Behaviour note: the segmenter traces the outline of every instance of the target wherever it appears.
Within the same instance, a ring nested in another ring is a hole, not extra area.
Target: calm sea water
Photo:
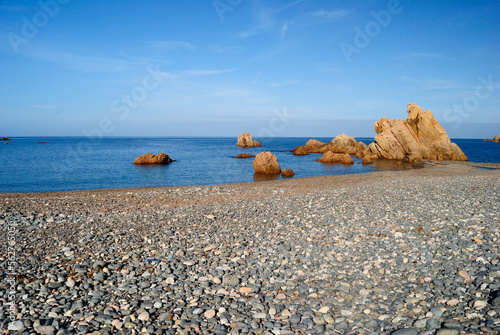
[[[265,151],[272,151],[277,157],[282,168],[292,168],[298,177],[304,177],[359,173],[375,171],[405,169],[412,167],[408,164],[396,168],[391,162],[379,161],[375,164],[367,166],[357,164],[346,166],[339,164],[328,165],[314,161],[321,155],[293,156],[289,151],[297,146],[305,144],[309,138],[282,138],[260,139],[264,147],[258,148],[239,148],[235,146],[236,138],[106,138],[93,141],[83,137],[55,138],[16,138],[7,145],[0,143],[0,192],[41,192],[140,187],[196,185],[249,182],[262,180],[263,176],[255,175],[252,166],[252,159],[234,159],[238,153],[256,154]],[[472,162],[485,162],[500,163],[500,144],[467,139],[452,140],[459,145]],[[132,164],[134,158],[148,152],[155,153],[165,152],[176,161],[166,166],[136,166]],[[356,138],[368,144],[373,138]],[[317,138],[325,142],[331,141],[331,138]],[[41,145],[37,142],[49,142]]]

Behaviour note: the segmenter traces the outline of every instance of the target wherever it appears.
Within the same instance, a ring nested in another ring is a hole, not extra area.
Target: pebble
[[[419,331],[417,329],[413,328],[405,328],[403,329],[397,330],[391,333],[391,335],[418,335],[419,333]]]
[[[460,330],[456,329],[452,329],[444,328],[442,329],[438,329],[435,334],[436,335],[458,335],[460,334]]]
[[[150,318],[150,316],[148,312],[143,312],[138,315],[138,319],[142,321],[148,321]]]
[[[11,322],[9,324],[8,329],[11,330],[17,331],[21,330],[25,328],[23,321],[19,320],[15,320],[17,321]]]
[[[216,311],[212,309],[208,310],[204,312],[204,317],[208,319],[214,318],[216,314]]]
[[[34,328],[37,333],[42,334],[53,334],[55,332],[55,328],[52,326],[38,326]]]

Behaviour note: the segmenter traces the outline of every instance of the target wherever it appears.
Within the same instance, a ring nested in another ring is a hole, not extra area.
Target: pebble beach
[[[464,162],[427,162],[419,169],[223,185],[83,191],[54,193],[0,193],[0,300],[3,306],[0,315],[1,330],[8,334],[366,334],[426,335],[500,334],[500,164],[480,164]]]

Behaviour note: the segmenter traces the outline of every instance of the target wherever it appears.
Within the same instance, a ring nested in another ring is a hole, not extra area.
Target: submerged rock
[[[283,169],[281,173],[282,177],[293,177],[295,174],[293,170],[291,169]]]
[[[238,154],[237,156],[234,157],[237,158],[251,158],[255,157],[255,155],[240,153],[242,154]]]

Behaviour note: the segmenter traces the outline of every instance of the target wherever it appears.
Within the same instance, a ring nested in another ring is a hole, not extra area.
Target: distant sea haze
[[[100,141],[90,142],[84,137],[24,137],[14,139],[7,145],[0,145],[1,168],[0,173],[0,192],[45,192],[98,189],[198,185],[250,182],[264,180],[269,177],[255,175],[252,165],[252,159],[239,159],[233,158],[240,153],[258,154],[263,151],[271,151],[275,154],[282,169],[294,169],[295,178],[369,172],[412,168],[410,164],[395,167],[392,162],[382,161],[367,166],[356,163],[361,159],[355,159],[355,164],[347,166],[340,164],[323,164],[314,160],[322,155],[293,156],[289,151],[300,145],[304,145],[310,138],[259,138],[263,146],[255,148],[236,148],[236,138],[104,138]],[[457,143],[472,162],[500,163],[500,144],[476,139],[451,139]],[[163,151],[175,161],[167,166],[137,166],[132,164],[135,158],[145,153],[157,154]],[[369,145],[373,138],[355,138]],[[333,138],[316,138],[321,141],[328,142]]]

